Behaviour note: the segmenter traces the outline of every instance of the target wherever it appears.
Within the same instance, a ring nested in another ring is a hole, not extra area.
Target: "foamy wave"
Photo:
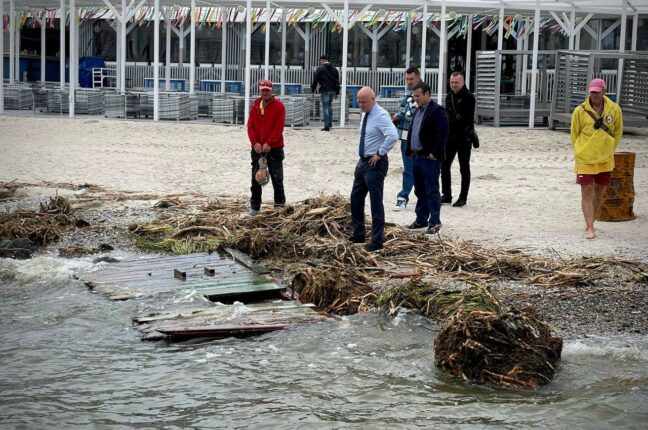
[[[648,338],[644,336],[639,337],[619,339],[603,338],[592,339],[591,341],[576,341],[565,343],[562,354],[564,358],[569,357],[586,356],[607,357],[625,360],[635,360],[648,361]]]
[[[72,259],[68,260],[49,256],[41,256],[26,260],[0,259],[0,278],[15,280],[22,284],[26,284],[43,280],[63,279],[70,278],[74,272],[80,269],[84,269],[92,266],[91,261],[78,259]]]

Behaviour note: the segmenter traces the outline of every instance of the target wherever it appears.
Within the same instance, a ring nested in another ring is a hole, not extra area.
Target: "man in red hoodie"
[[[255,176],[259,168],[259,160],[262,156],[266,156],[268,168],[274,191],[274,201],[275,207],[284,207],[286,199],[284,194],[283,177],[284,142],[283,135],[285,120],[285,105],[273,96],[273,83],[269,80],[261,80],[259,84],[260,97],[254,103],[250,111],[247,127],[248,136],[251,144],[252,174],[251,184],[250,215],[256,215],[260,210],[262,195],[262,186],[256,181]]]

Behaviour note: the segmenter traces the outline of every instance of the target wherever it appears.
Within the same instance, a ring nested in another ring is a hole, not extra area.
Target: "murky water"
[[[0,427],[34,429],[103,428],[276,428],[294,429],[357,428],[362,429],[445,428],[644,428],[648,418],[648,337],[598,338],[566,343],[560,372],[554,383],[535,391],[493,389],[462,383],[436,370],[433,364],[433,341],[439,327],[416,315],[407,312],[393,318],[373,312],[332,322],[308,325],[255,338],[179,344],[140,342],[139,335],[131,326],[130,318],[150,305],[142,301],[113,302],[91,292],[70,276],[76,270],[92,270],[92,264],[84,260],[67,261],[41,257],[23,263],[0,259]]]

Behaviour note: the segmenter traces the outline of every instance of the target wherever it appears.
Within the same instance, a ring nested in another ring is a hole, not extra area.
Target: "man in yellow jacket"
[[[588,86],[589,96],[584,103],[574,110],[571,121],[571,139],[574,150],[576,181],[581,187],[582,207],[586,225],[584,238],[593,240],[596,236],[594,225],[595,215],[602,203],[605,192],[611,181],[611,173],[614,168],[614,154],[623,132],[622,109],[605,95],[605,82],[601,79],[593,79]]]

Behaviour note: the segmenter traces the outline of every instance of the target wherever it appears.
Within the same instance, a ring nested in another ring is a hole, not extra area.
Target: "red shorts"
[[[611,172],[607,172],[601,172],[597,174],[577,174],[576,179],[576,183],[580,185],[591,185],[595,183],[599,185],[611,185]]]

